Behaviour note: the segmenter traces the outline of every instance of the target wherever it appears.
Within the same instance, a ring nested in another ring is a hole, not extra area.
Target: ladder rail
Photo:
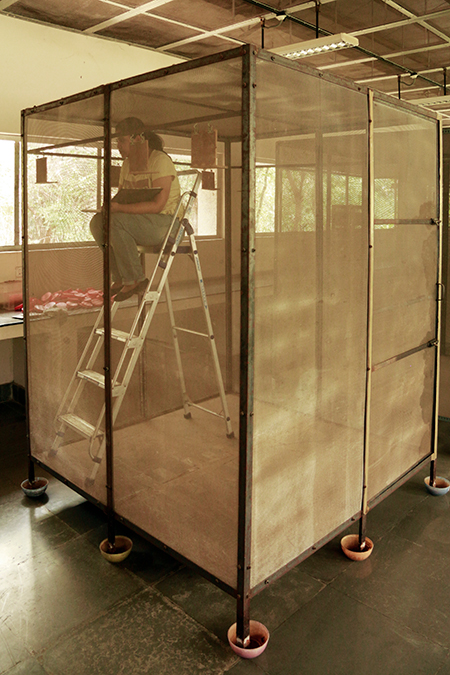
[[[197,246],[193,230],[194,229],[190,228],[188,235],[194,259],[194,264],[200,290],[203,311],[209,333],[215,373],[217,383],[222,404],[227,433],[227,437],[233,437],[234,433],[232,427],[231,422],[221,370],[215,338],[206,293]]]
[[[165,287],[166,300],[170,322],[174,347],[180,382],[183,406],[185,418],[190,418],[189,403],[189,398],[187,392],[186,383],[182,364],[181,353],[176,326],[175,325],[175,319],[169,281],[167,277]]]

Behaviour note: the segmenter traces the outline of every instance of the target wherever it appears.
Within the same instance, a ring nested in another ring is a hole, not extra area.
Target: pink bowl
[[[269,640],[270,634],[267,628],[261,623],[257,621],[250,620],[250,646],[245,648],[239,647],[236,643],[236,622],[229,629],[227,634],[229,643],[234,652],[243,658],[250,659],[258,657],[266,648]]]

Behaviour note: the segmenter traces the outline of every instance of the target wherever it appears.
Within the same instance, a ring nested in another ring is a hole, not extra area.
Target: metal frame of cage
[[[119,520],[176,558],[191,566],[237,600],[237,644],[246,644],[249,636],[250,609],[251,599],[273,581],[295,566],[348,527],[351,522],[360,520],[360,542],[365,536],[368,510],[390,494],[430,461],[430,481],[436,477],[439,370],[439,339],[441,319],[442,197],[441,157],[442,153],[442,125],[437,115],[325,73],[249,45],[106,85],[44,105],[22,111],[23,167],[27,165],[27,117],[100,94],[104,100],[104,174],[103,194],[105,206],[104,231],[105,240],[104,259],[105,334],[110,334],[109,233],[107,225],[109,217],[111,134],[111,92],[128,86],[236,58],[242,58],[242,189],[241,252],[241,295],[239,413],[239,508],[237,566],[237,588],[231,587],[132,523],[115,514],[114,504],[113,441],[111,417],[111,347],[109,338],[104,343],[106,427],[107,502],[105,506],[32,455],[29,444],[29,481],[34,480],[34,464],[39,465],[104,510],[108,519],[108,540],[114,541],[115,519]],[[274,62],[281,67],[294,69],[367,95],[368,139],[368,211],[369,233],[368,268],[367,364],[365,407],[369,411],[372,367],[371,349],[373,310],[373,249],[374,227],[373,162],[373,105],[374,99],[436,122],[436,138],[438,162],[436,183],[439,187],[437,231],[438,265],[436,282],[437,288],[436,339],[412,351],[429,348],[435,350],[435,371],[432,440],[429,454],[370,501],[367,497],[368,442],[370,419],[366,414],[363,456],[364,478],[362,484],[361,509],[349,519],[259,584],[251,588],[250,580],[252,523],[251,512],[252,488],[254,338],[255,303],[254,288],[255,259],[254,193],[256,87],[256,64],[258,59]],[[230,168],[225,171],[225,227],[226,365],[225,382],[231,381],[231,244],[229,235],[231,226]],[[25,337],[28,332],[28,303],[27,172],[23,170],[23,268]],[[225,145],[225,166],[230,167],[231,139],[223,138]]]

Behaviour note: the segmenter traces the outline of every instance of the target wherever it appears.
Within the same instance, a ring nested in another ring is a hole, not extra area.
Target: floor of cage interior
[[[227,400],[235,437],[228,438],[225,420],[217,415],[223,407],[219,397],[200,404],[217,414],[213,415],[195,407],[190,408],[192,418],[186,419],[182,409],[113,431],[114,472],[114,506],[117,513],[155,538],[228,584],[235,586],[236,572],[238,505],[238,395],[228,395]],[[106,503],[106,462],[104,456],[101,463],[94,463],[88,453],[88,442],[84,440],[62,446],[55,457],[41,459],[52,469],[102,503]],[[93,479],[90,485],[85,482],[87,478]]]

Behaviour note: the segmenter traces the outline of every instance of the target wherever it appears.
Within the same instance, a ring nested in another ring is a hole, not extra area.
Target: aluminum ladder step
[[[111,329],[111,338],[120,342],[125,343],[129,340],[129,344],[130,348],[135,348],[140,340],[138,336],[130,336],[130,334],[124,331],[122,331],[115,329]],[[99,328],[96,330],[96,334],[100,335],[104,335],[104,328]]]
[[[77,376],[81,379],[85,380],[103,389],[105,388],[105,379],[104,375],[92,370],[86,370],[82,371],[78,371]],[[121,383],[116,383],[112,390],[112,395],[113,397],[117,396],[121,393],[122,387]]]
[[[82,435],[87,438],[93,438],[95,433],[95,427],[91,424],[85,420],[72,413],[67,413],[58,417],[59,421],[70,427]]]

